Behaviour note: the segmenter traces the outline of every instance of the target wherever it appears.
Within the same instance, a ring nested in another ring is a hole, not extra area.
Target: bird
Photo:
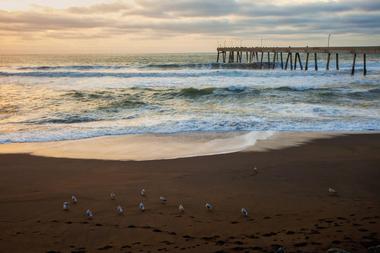
[[[116,198],[116,194],[113,192],[111,192],[110,195],[111,200],[115,200]]]
[[[205,206],[210,212],[213,208],[213,207],[210,203],[206,203]]]
[[[161,196],[159,197],[161,198],[159,198],[162,204],[164,204],[168,201],[167,200],[165,197]]]
[[[328,187],[328,191],[330,195],[336,195],[337,193],[338,192],[334,189],[330,187],[329,189]]]
[[[64,211],[68,211],[69,209],[69,204],[66,200],[64,203],[63,201],[63,209]]]
[[[285,248],[281,247],[277,248],[278,249],[274,252],[277,253],[285,253]]]
[[[246,208],[242,208],[241,211],[242,215],[246,217],[248,217],[248,212]]]
[[[141,196],[145,196],[145,189],[141,189],[140,194]]]
[[[255,175],[258,174],[258,171],[257,167],[254,167],[253,170]]]
[[[183,213],[185,210],[182,204],[180,204],[178,208],[179,212]]]
[[[72,195],[71,199],[73,204],[77,204],[78,200],[76,196],[74,195]]]
[[[89,209],[88,208],[85,212],[85,215],[90,219],[92,219],[93,215],[92,211]]]
[[[124,210],[119,204],[116,209],[116,210],[119,215],[123,215],[124,214]]]
[[[145,211],[145,207],[142,201],[141,203],[140,201],[139,208],[143,213]]]

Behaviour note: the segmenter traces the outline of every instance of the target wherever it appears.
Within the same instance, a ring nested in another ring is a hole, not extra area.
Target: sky
[[[191,52],[215,52],[217,45],[252,46],[287,46],[326,46],[328,34],[332,33],[330,46],[373,45],[380,45],[380,0],[272,0],[103,0],[0,0],[0,54],[38,54],[83,53],[87,54],[104,53],[132,53]]]

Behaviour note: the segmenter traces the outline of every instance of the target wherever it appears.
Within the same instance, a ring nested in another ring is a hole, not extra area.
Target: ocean
[[[86,138],[113,135],[168,133],[256,131],[321,131],[325,132],[360,131],[380,131],[380,56],[367,56],[368,76],[362,75],[362,58],[357,59],[357,67],[355,76],[350,76],[352,56],[346,54],[340,58],[340,71],[335,70],[335,62],[333,56],[329,72],[325,70],[326,56],[319,55],[319,71],[314,71],[313,58],[309,66],[309,71],[285,71],[278,68],[271,70],[259,70],[232,68],[226,68],[216,63],[216,53],[186,54],[105,55],[14,55],[0,56],[0,143],[39,142],[82,139]]]

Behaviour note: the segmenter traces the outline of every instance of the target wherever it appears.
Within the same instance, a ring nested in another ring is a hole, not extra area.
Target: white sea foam
[[[361,73],[361,59],[358,59],[357,75],[350,76],[351,56],[341,56],[341,70],[321,71],[315,72],[312,65],[309,71],[258,70],[242,69],[224,69],[213,63],[216,55],[206,54],[185,55],[121,56],[116,58],[108,56],[76,56],[70,57],[50,56],[0,57],[0,143],[33,142],[42,142],[80,139],[113,135],[197,133],[219,132],[286,131],[380,131],[380,59],[372,56],[368,58],[368,74],[365,78]],[[324,59],[320,58],[319,65],[325,64]]]

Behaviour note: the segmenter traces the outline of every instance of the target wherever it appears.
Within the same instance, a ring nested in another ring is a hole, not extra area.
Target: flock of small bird
[[[116,208],[116,213],[119,215],[124,215],[124,210],[122,206],[118,205]],[[85,212],[85,216],[91,219],[94,217],[94,213],[89,209],[88,208]],[[70,207],[70,205],[68,201],[64,201],[63,204],[63,210],[65,211],[69,211]],[[76,195],[72,195],[71,199],[71,203],[75,205],[76,204],[78,203],[78,199]],[[214,208],[212,204],[206,202],[205,207],[208,211],[212,211]],[[245,208],[241,208],[241,213],[244,217],[248,217],[248,210]],[[331,195],[337,195],[337,191],[334,189],[330,187],[327,192]],[[145,211],[145,206],[142,200],[137,207],[143,212]],[[181,213],[185,212],[185,207],[181,204],[180,203],[177,210]],[[164,196],[160,196],[159,199],[162,204],[166,204],[167,200]],[[113,192],[110,193],[110,198],[111,200],[115,200],[117,195]],[[146,194],[146,190],[145,189],[141,189],[140,194],[143,198]],[[256,175],[258,173],[258,169],[254,166],[253,170]]]
[[[118,205],[116,208],[116,213],[119,215],[124,215],[124,210],[122,206]],[[63,204],[63,210],[65,211],[69,211],[70,207],[70,203],[68,201],[64,201]],[[89,219],[93,218],[94,214],[89,208],[85,212],[85,216],[89,218]],[[72,195],[71,199],[71,203],[75,205],[76,204],[78,203],[78,199],[76,195]],[[145,211],[145,206],[142,200],[137,207],[143,212]],[[206,202],[205,207],[205,208],[210,211],[214,208],[212,204]],[[177,210],[181,213],[185,212],[185,207],[181,204],[180,203]],[[159,199],[162,204],[165,204],[167,201],[166,197],[160,195]],[[247,217],[248,216],[248,212],[246,208],[242,208],[241,211],[242,215]],[[110,193],[110,198],[111,200],[115,200],[117,195],[113,192]],[[144,197],[146,193],[145,189],[140,190],[140,196]]]

